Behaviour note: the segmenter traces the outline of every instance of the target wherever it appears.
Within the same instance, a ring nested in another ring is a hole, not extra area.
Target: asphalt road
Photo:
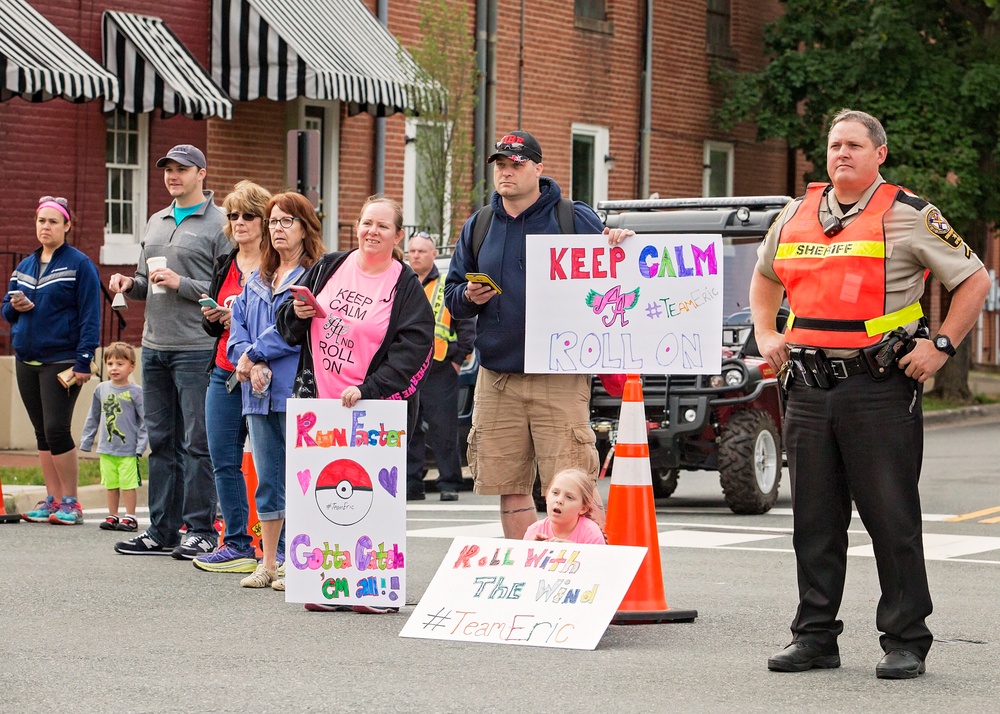
[[[1000,693],[1000,617],[996,612],[1000,581],[1000,495],[996,466],[1000,459],[1000,424],[984,423],[929,427],[922,484],[929,574],[936,610],[929,623],[936,636],[925,676],[913,681],[877,681],[873,669],[881,654],[873,619],[879,592],[873,559],[865,555],[868,539],[857,517],[853,522],[847,587],[842,613],[847,628],[841,638],[842,668],[788,675],[766,671],[766,658],[789,641],[788,625],[796,603],[787,483],[775,510],[763,516],[738,517],[727,512],[714,474],[683,474],[675,497],[659,503],[657,516],[667,600],[673,608],[697,608],[700,617],[692,624],[611,626],[594,652],[399,638],[398,634],[413,607],[385,616],[307,612],[272,591],[241,590],[236,575],[205,574],[169,557],[123,557],[111,551],[118,534],[99,531],[95,512],[84,526],[0,525],[0,637],[0,711],[146,712],[401,711],[426,712],[521,711],[830,712],[995,711]],[[463,493],[457,505],[429,501],[408,507],[408,600],[419,600],[454,535],[474,529],[498,529],[494,499]],[[417,537],[416,532],[433,528],[435,537]]]

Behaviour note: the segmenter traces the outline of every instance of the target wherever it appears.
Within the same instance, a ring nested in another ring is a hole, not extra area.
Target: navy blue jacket
[[[91,372],[91,364],[100,341],[101,299],[99,275],[93,262],[79,250],[65,243],[53,253],[47,271],[39,278],[42,247],[22,260],[11,276],[8,290],[21,290],[36,306],[27,312],[17,312],[10,303],[10,295],[3,296],[2,316],[11,326],[12,342],[17,360],[47,363],[74,361],[74,371],[81,373]]]
[[[517,217],[510,217],[505,210],[500,195],[494,192],[491,198],[494,215],[490,228],[479,251],[478,261],[472,252],[472,234],[477,212],[463,227],[451,262],[445,290],[447,307],[455,318],[462,319],[478,316],[476,344],[482,366],[497,372],[524,373],[526,295],[525,257],[526,236],[530,234],[560,234],[555,207],[561,198],[560,188],[552,179],[543,176],[539,180],[541,195],[536,202]],[[464,293],[467,283],[466,272],[485,272],[496,281],[503,292],[480,306],[465,300]],[[597,215],[589,206],[581,202],[574,202],[575,230],[580,234],[601,233],[604,227]],[[543,305],[532,309],[546,309]]]

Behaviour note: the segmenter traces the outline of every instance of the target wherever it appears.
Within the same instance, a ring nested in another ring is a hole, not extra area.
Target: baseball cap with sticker
[[[542,153],[540,145],[534,137],[525,131],[515,131],[505,134],[495,145],[495,151],[488,159],[488,163],[491,163],[501,156],[507,157],[519,164],[530,160],[540,164],[542,160]]]

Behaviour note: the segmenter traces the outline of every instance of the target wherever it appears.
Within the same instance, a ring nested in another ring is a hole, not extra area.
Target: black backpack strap
[[[557,221],[561,233],[571,235],[576,234],[575,221],[574,203],[571,199],[565,198],[561,198],[556,207]]]
[[[472,255],[478,270],[478,256],[483,243],[491,225],[494,213],[491,203],[487,203],[477,214],[475,220],[472,233],[472,241],[471,243]]]
[[[472,247],[472,255],[478,266],[478,255],[492,222],[494,212],[491,204],[487,204],[477,213],[473,227],[471,249]],[[557,203],[556,210],[557,221],[561,234],[576,234],[574,203],[571,199],[563,198]]]

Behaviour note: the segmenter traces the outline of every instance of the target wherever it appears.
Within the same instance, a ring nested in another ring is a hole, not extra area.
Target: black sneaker
[[[205,537],[196,535],[189,535],[182,543],[172,550],[171,555],[174,558],[179,560],[186,559],[193,559],[198,556],[207,554],[213,552],[216,546],[215,542]]]
[[[117,543],[113,549],[118,553],[126,555],[170,555],[170,548],[162,544],[150,535],[148,531],[144,531],[143,533],[131,539]]]
[[[108,515],[105,519],[99,526],[100,529],[105,530],[117,530],[120,522],[118,516],[114,515]]]

